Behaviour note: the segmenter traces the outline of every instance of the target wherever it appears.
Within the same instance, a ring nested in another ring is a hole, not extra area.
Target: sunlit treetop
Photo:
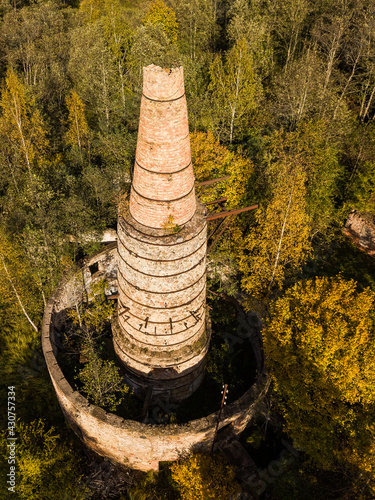
[[[274,380],[276,389],[281,397],[287,428],[296,445],[302,448],[320,464],[329,467],[339,462],[350,463],[361,469],[365,466],[373,470],[375,465],[372,450],[374,437],[373,414],[375,399],[375,346],[374,315],[375,293],[368,289],[358,291],[356,282],[344,280],[341,276],[332,278],[324,277],[297,283],[286,292],[276,303],[264,332],[264,341],[267,363]],[[362,455],[361,461],[356,459]]]
[[[178,32],[179,32],[177,20],[176,15],[173,9],[169,7],[161,0],[156,0],[151,3],[149,8],[143,21],[143,25],[155,25],[160,24],[163,26],[163,30],[168,37],[171,43],[176,43],[178,38]]]

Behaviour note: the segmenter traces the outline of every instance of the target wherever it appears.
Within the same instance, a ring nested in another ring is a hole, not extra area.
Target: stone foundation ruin
[[[201,385],[210,339],[209,319],[206,313],[206,260],[207,232],[206,209],[195,196],[193,167],[191,161],[187,111],[182,67],[168,70],[152,65],[144,69],[144,80],[135,164],[130,196],[122,200],[119,206],[117,242],[99,254],[88,259],[82,270],[82,279],[78,286],[74,277],[65,281],[53,292],[45,310],[42,335],[43,349],[49,372],[61,407],[70,425],[89,448],[121,465],[143,470],[157,469],[160,461],[175,460],[183,453],[194,450],[210,451],[218,418],[215,413],[183,425],[150,425],[122,418],[91,404],[69,384],[58,363],[65,328],[66,312],[77,304],[79,294],[87,296],[93,282],[100,277],[105,278],[110,291],[118,297],[118,307],[112,322],[113,348],[125,371],[124,380],[145,403],[146,410],[153,397],[164,397],[171,401],[181,401],[189,397]],[[256,382],[240,399],[225,407],[219,428],[231,426],[233,434],[240,434],[256,411],[258,403],[266,392],[269,382],[262,373]]]
[[[71,427],[87,446],[100,455],[107,457],[118,465],[146,471],[152,469],[157,470],[160,461],[176,460],[181,454],[193,451],[210,451],[214,436],[218,413],[214,413],[184,424],[158,425],[151,425],[124,419],[97,406],[92,404],[69,384],[57,360],[59,352],[62,348],[62,339],[64,332],[65,311],[75,306],[77,299],[77,283],[73,277],[60,284],[50,297],[45,310],[42,328],[42,346],[48,369],[62,410]],[[269,386],[269,380],[259,365],[259,374],[257,380],[239,399],[224,407],[219,429],[226,429],[230,427],[234,434],[239,435],[251,420],[255,418]],[[96,279],[103,278],[107,280],[109,293],[117,293],[116,266],[116,245],[110,245],[108,249],[88,259],[81,272],[83,286],[89,288]],[[98,269],[95,274],[91,275],[90,269]]]

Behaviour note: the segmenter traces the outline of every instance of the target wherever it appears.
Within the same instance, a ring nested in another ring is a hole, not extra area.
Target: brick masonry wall
[[[355,244],[362,250],[372,256],[375,256],[375,226],[373,222],[372,214],[361,213],[355,210],[353,210],[349,215],[342,232],[347,236],[350,237]]]
[[[129,376],[128,382],[142,395],[146,393],[148,385],[152,385],[154,394],[159,391],[169,394],[171,399],[178,400],[188,397],[199,385],[204,367],[204,360],[209,344],[209,331],[206,327],[206,250],[207,224],[205,218],[205,207],[197,201],[197,209],[192,219],[176,234],[170,234],[164,231],[146,227],[138,223],[123,204],[118,226],[118,274],[119,316],[113,330],[115,351],[127,369]]]
[[[71,307],[75,304],[77,291],[74,285],[74,279],[70,278],[63,282],[53,293],[48,301],[45,311],[42,328],[42,346],[48,369],[61,407],[71,427],[89,448],[119,464],[141,470],[157,470],[160,461],[176,460],[180,454],[195,450],[208,451],[211,446],[217,419],[217,412],[184,425],[149,425],[129,420],[125,420],[90,403],[69,385],[56,360],[59,343],[59,332],[63,327],[60,320],[61,314],[66,307]],[[269,380],[266,374],[261,374],[255,384],[239,399],[224,408],[220,428],[230,424],[235,434],[242,432],[249,421],[254,418],[269,386]],[[91,283],[93,279],[88,266],[99,263],[99,273],[108,278],[111,286],[115,286],[114,276],[116,261],[116,247],[98,254],[89,259],[83,269],[83,273]]]
[[[187,106],[184,87],[183,67],[168,70],[152,65],[144,68],[143,91],[141,105],[136,156],[130,200],[130,211],[135,220],[148,227],[163,228],[164,224],[172,217],[174,224],[183,225],[193,217],[196,208],[195,199],[193,167],[191,161]]]

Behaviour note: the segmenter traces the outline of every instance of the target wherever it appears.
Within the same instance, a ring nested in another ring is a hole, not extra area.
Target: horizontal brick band
[[[149,320],[148,323],[158,325],[168,325],[171,323],[168,321],[163,322],[161,321],[155,321]],[[141,321],[145,322],[145,318],[142,318],[137,316],[129,310],[125,313],[127,314],[134,317]],[[189,314],[189,315],[185,317],[174,322],[174,323],[183,322],[191,318],[191,314]],[[203,308],[203,313],[205,312],[204,310],[207,304],[203,303],[196,312],[199,314],[200,309]],[[128,307],[121,303],[122,307],[125,309]],[[192,327],[195,325],[191,325],[188,329]],[[159,334],[162,336],[168,334]]]
[[[136,331],[139,339],[143,337],[148,338],[147,343],[150,338],[165,340],[165,339],[169,339],[172,334],[173,337],[189,334],[189,336],[192,331],[197,332],[202,329],[203,320],[203,316],[205,313],[205,308],[201,306],[194,314],[197,319],[188,326],[185,327],[192,318],[191,314],[183,320],[172,321],[172,330],[170,329],[171,317],[168,321],[160,322],[152,321],[146,318],[140,318],[136,316],[129,310],[124,314],[118,317],[119,325],[121,321],[121,328],[125,331]],[[139,328],[141,324],[143,328]]]
[[[190,134],[188,128],[185,133],[179,138],[175,138],[171,143],[169,139],[167,143],[159,138],[158,142],[142,135],[139,135],[138,138],[135,159],[143,166],[153,171],[173,172],[186,166],[191,160]]]
[[[167,176],[175,174],[182,172],[187,169],[192,165],[192,162],[190,160],[189,164],[182,168],[178,170],[174,171],[162,172],[155,170],[151,170],[146,168],[139,163],[136,158],[135,162],[139,168],[140,167],[143,170],[153,174],[163,175],[167,175]]]
[[[157,350],[165,346],[162,344],[153,344],[151,341],[145,342],[136,337],[130,333],[129,329],[122,327],[122,331],[126,333],[126,335],[135,341],[145,345],[151,348],[155,348]],[[187,344],[189,341],[195,337],[200,337],[202,334],[201,330],[202,328],[202,324],[190,337],[186,337],[181,341],[174,343],[169,342],[165,347],[174,347],[179,346],[183,344]],[[166,337],[170,340],[176,336],[181,334],[183,332],[178,332],[161,335],[157,335],[149,333],[142,331],[143,334],[148,336],[154,339],[162,337]],[[137,333],[139,331],[135,329]]]
[[[176,273],[169,275],[153,275],[146,273],[143,272],[138,269],[135,268],[125,261],[125,259],[119,253],[119,255],[121,259],[125,264],[125,265],[129,267],[135,271],[143,275],[154,278],[158,278],[163,279],[178,276],[189,272],[194,269],[202,263],[206,256],[202,257],[195,265],[188,269],[184,271]]]
[[[209,342],[209,338],[206,342],[205,346],[204,346],[199,354],[195,354],[189,358],[185,358],[184,361],[178,362],[171,364],[166,364],[160,368],[168,369],[166,368],[172,368],[178,366],[182,366],[187,363],[196,358],[203,357],[205,353],[205,350],[207,350]],[[158,367],[154,365],[140,360],[129,355],[129,352],[125,352],[120,346],[117,341],[114,338],[114,342],[119,349],[121,350],[124,355],[142,366],[146,366],[152,368],[158,368]],[[129,369],[129,365],[127,363],[127,369]],[[195,369],[195,364],[194,367]]]
[[[161,200],[152,198],[149,198],[139,193],[134,187],[134,185],[132,185],[132,190],[134,190],[138,196],[149,201],[155,202],[159,204],[168,204],[174,202],[179,201],[190,196],[192,192],[195,188],[194,183],[192,187],[186,194],[174,199],[165,200]]]
[[[143,68],[143,87],[142,92],[152,98],[164,100],[165,99],[172,99],[185,93],[184,84],[183,68],[179,67],[168,69],[164,69],[158,66],[151,65]]]
[[[179,226],[185,225],[192,217],[196,210],[196,201],[194,187],[190,194],[177,201],[167,201],[148,200],[139,196],[132,188],[131,194],[129,210],[134,219],[144,226],[161,230],[165,229],[165,223],[172,217],[173,223]]]
[[[131,254],[138,258],[142,260],[145,260],[153,262],[175,262],[190,257],[196,253],[204,246],[208,243],[204,240],[198,248],[189,254],[183,256],[175,259],[153,259],[146,257],[141,256],[129,249],[127,247],[119,237],[118,236],[118,240],[125,249],[127,251]]]
[[[168,244],[159,242],[154,242],[149,240],[143,240],[134,236],[132,233],[131,238],[139,242],[145,243],[148,245],[160,246],[164,246],[168,247],[176,245],[183,244],[194,239],[195,238],[200,235],[200,233],[206,229],[207,225],[204,220],[204,224],[200,227],[202,228],[196,233],[192,234],[191,238],[180,241],[182,242],[176,241],[176,234],[173,240],[170,234],[165,233],[158,236],[158,238],[162,238],[164,239],[169,238],[172,242]],[[142,235],[150,239],[150,234],[143,232],[130,223],[129,218],[126,219],[122,217],[119,217],[118,221],[120,225],[122,230],[127,231],[122,227],[124,223],[135,231],[138,234]],[[195,213],[190,220],[185,223],[186,226],[194,217]],[[139,224],[138,221],[134,221]],[[157,238],[152,238],[155,240]]]
[[[185,93],[178,97],[171,99],[164,100],[158,99],[153,99],[149,97],[143,93],[142,96],[151,101],[161,103],[166,103],[176,101],[180,99],[185,96]]]
[[[185,291],[194,286],[201,280],[205,277],[206,273],[206,269],[204,272],[195,282],[181,289],[175,290],[171,290],[167,292],[158,292],[150,290],[143,289],[133,284],[127,280],[120,269],[118,269],[122,278],[127,284],[140,291],[147,293],[159,295],[179,293]]]
[[[197,295],[190,300],[184,303],[182,303],[176,306],[168,307],[155,307],[145,304],[140,303],[127,295],[120,285],[118,289],[122,291],[123,297],[127,298],[131,301],[142,307],[143,307],[160,311],[169,310],[173,310],[181,308],[188,305],[189,304],[195,300],[204,292],[206,288],[206,284],[205,283],[203,287]]]
[[[155,333],[149,332],[145,330],[140,330],[131,324],[129,319],[126,325],[119,323],[122,331],[132,336],[130,332],[129,326],[132,327],[137,336],[136,340],[144,344],[157,345],[164,347],[172,345],[169,343],[170,338],[180,337],[189,333],[190,337],[184,338],[181,342],[177,342],[173,345],[175,345],[193,337],[201,334],[204,327],[203,323],[199,325],[196,323],[182,330],[165,333]],[[164,326],[169,327],[169,323],[156,323],[148,321],[152,328],[158,331],[158,327],[164,328]],[[157,344],[153,344],[149,341],[151,337],[153,341],[157,340],[161,340],[168,341],[167,345],[159,343]],[[147,340],[141,340],[140,332]],[[140,320],[144,323],[144,319]],[[122,320],[119,317],[118,320]],[[174,326],[177,323],[173,323]]]

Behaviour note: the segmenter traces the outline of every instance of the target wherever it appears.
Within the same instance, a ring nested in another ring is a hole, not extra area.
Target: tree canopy
[[[375,293],[369,289],[358,291],[355,281],[347,281],[339,276],[335,278],[319,278],[297,283],[287,290],[283,296],[276,301],[264,332],[264,341],[267,360],[277,391],[281,398],[281,405],[288,430],[296,446],[305,451],[319,464],[326,468],[344,465],[357,472],[357,480],[362,475],[375,487],[373,446],[375,430],[373,420],[375,397],[375,384],[374,309]]]

